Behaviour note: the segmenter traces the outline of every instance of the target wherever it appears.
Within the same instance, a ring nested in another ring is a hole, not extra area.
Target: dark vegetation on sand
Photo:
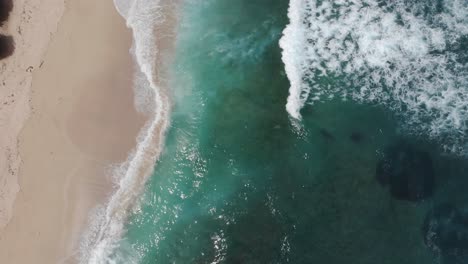
[[[13,37],[0,34],[0,60],[8,57],[12,55],[14,51],[14,42]],[[11,11],[12,11],[13,7],[13,1],[11,0],[0,0],[0,26],[3,26],[8,19]]]
[[[3,59],[8,57],[12,55],[14,51],[14,42],[13,37],[10,36],[0,35],[0,59]]]
[[[13,6],[13,1],[11,0],[0,0],[0,26],[4,26],[2,25],[8,20],[11,10],[12,12]]]

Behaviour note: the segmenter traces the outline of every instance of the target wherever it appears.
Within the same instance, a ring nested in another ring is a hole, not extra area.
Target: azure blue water
[[[463,0],[414,1],[410,0],[234,0],[185,0],[181,5],[174,64],[170,68],[171,108],[170,123],[161,154],[139,200],[138,209],[133,211],[125,226],[125,233],[106,258],[95,263],[272,263],[389,264],[468,263],[468,165],[466,158],[468,107],[467,99],[468,3]]]

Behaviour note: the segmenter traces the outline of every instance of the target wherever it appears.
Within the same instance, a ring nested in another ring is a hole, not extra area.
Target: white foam
[[[395,0],[382,5],[384,1],[370,0],[341,0],[329,1],[307,0],[291,0],[288,14],[290,22],[284,31],[279,44],[283,50],[282,57],[291,86],[286,107],[291,117],[301,120],[300,111],[305,104],[335,96],[369,102],[381,103],[405,115],[408,121],[407,128],[415,132],[424,132],[435,138],[450,138],[453,147],[460,151],[464,149],[465,133],[468,128],[468,67],[458,60],[460,54],[452,49],[462,37],[468,35],[468,2],[463,0],[444,1],[443,11],[426,16],[423,11],[429,5],[435,6],[435,2]],[[318,79],[331,74],[344,80],[340,85],[325,87],[319,83]]]
[[[280,40],[280,47],[283,49],[282,58],[285,64],[285,70],[291,85],[290,92],[287,103],[286,108],[289,114],[296,119],[301,119],[300,110],[304,105],[308,97],[310,91],[309,86],[305,85],[302,79],[303,77],[303,73],[307,68],[306,58],[302,53],[306,48],[306,29],[303,23],[303,12],[302,10],[305,6],[307,0],[291,0],[288,12],[288,16],[290,20],[290,24],[285,29],[283,33],[285,37]]]
[[[168,125],[169,111],[169,103],[162,91],[156,84],[157,71],[155,67],[158,56],[155,32],[156,28],[164,22],[159,0],[135,0],[131,1],[125,0],[120,1],[115,0],[115,5],[120,14],[126,18],[127,26],[133,30],[133,37],[134,41],[132,51],[140,71],[136,77],[135,85],[141,90],[150,91],[146,94],[153,100],[149,103],[153,106],[152,113],[152,120],[148,123],[140,134],[137,146],[126,162],[119,169],[114,171],[117,182],[117,189],[105,206],[95,212],[93,222],[83,243],[81,251],[82,255],[81,263],[99,264],[110,263],[115,263],[112,255],[124,233],[124,225],[130,211],[137,200],[147,180],[152,173],[155,164],[161,152],[165,132]]]

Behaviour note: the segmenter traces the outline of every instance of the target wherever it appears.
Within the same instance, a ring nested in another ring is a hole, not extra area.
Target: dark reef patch
[[[468,263],[468,215],[462,212],[454,206],[450,204],[442,204],[429,211],[425,219],[422,231],[423,233],[425,245],[435,254],[439,255],[445,264],[457,264]]]
[[[12,55],[14,51],[15,47],[14,46],[14,42],[13,37],[9,36],[1,35],[0,33],[0,60],[8,57]]]
[[[391,146],[385,151],[382,159],[378,162],[376,170],[376,177],[379,183],[385,186],[389,185],[389,190],[391,194],[395,199],[415,202],[420,201],[432,196],[434,189],[434,174],[432,160],[429,154],[423,151],[418,150],[405,142],[400,141],[396,144]]]
[[[355,143],[361,143],[364,139],[364,135],[362,133],[358,132],[354,131],[356,132],[352,132],[350,136],[350,140]]]
[[[11,11],[12,11],[13,7],[13,1],[11,0],[0,0],[0,26],[4,24],[8,19]]]
[[[327,141],[331,141],[335,140],[335,138],[332,133],[327,130],[323,128],[322,127],[319,131],[323,138]]]

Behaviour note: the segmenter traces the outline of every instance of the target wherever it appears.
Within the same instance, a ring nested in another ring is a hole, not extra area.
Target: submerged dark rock
[[[1,35],[0,33],[0,60],[8,57],[12,55],[14,51],[15,47],[14,46],[14,42],[13,37],[9,36]]]
[[[364,137],[364,135],[362,133],[358,132],[352,132],[350,136],[351,141],[355,143],[359,143],[363,141]]]
[[[435,254],[439,255],[444,261],[443,263],[454,264],[468,263],[468,215],[458,210],[455,206],[448,204],[442,204],[429,211],[425,219],[422,231],[423,231],[424,241],[425,245]]]
[[[401,142],[390,147],[386,150],[382,159],[378,162],[376,170],[376,177],[379,183],[385,186],[389,185],[389,190],[394,199],[411,201],[415,202],[420,201],[432,196],[434,189],[434,174],[431,157],[428,153],[418,150],[403,142]]]
[[[323,128],[322,127],[319,131],[323,138],[324,138],[328,141],[335,140],[335,138],[332,133],[327,130]]]
[[[13,7],[13,1],[11,0],[0,0],[0,26],[4,24],[8,19],[11,11],[12,11]]]

